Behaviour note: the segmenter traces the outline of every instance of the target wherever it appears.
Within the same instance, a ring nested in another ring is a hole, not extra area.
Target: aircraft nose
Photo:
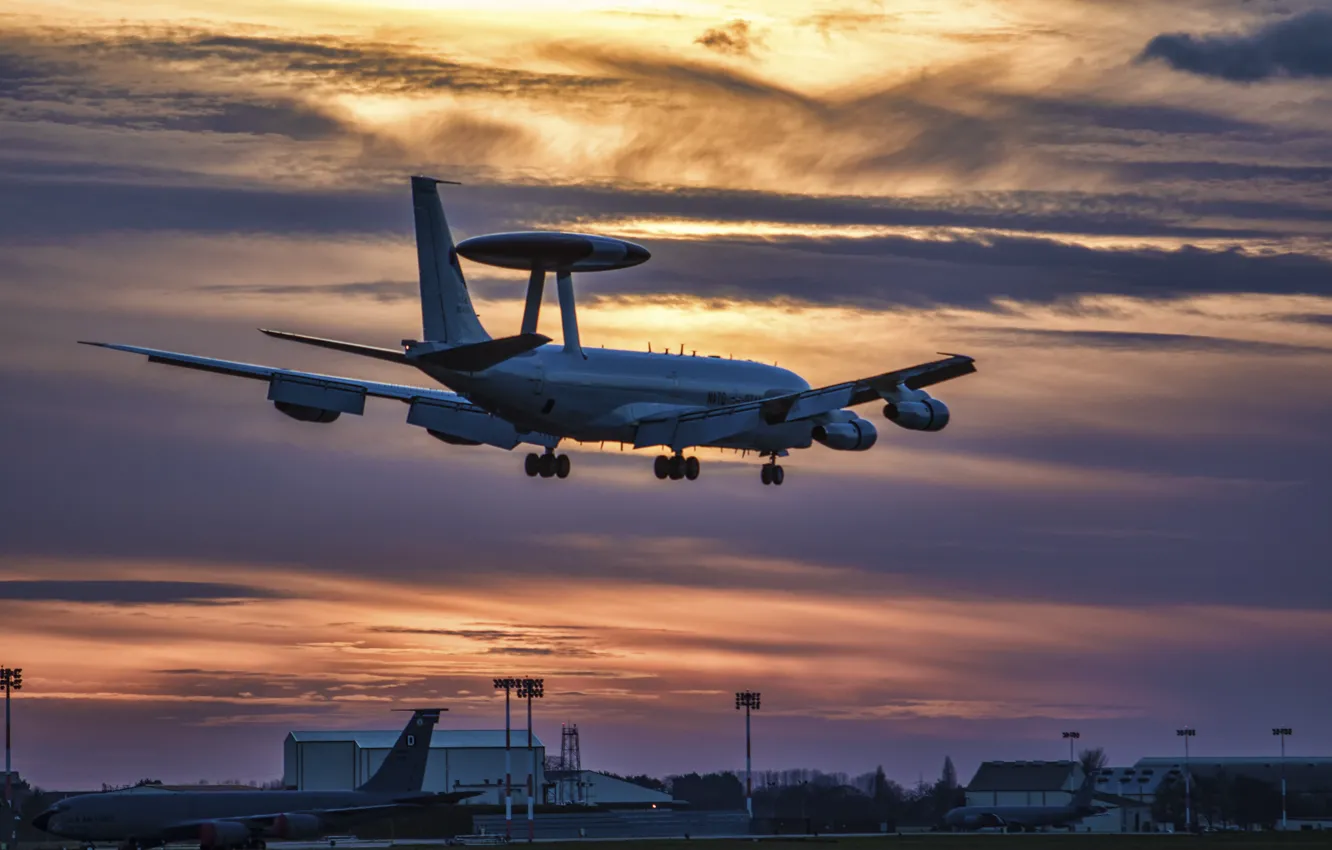
[[[40,831],[47,832],[51,821],[55,814],[54,810],[49,809],[36,816],[31,822],[34,827]]]

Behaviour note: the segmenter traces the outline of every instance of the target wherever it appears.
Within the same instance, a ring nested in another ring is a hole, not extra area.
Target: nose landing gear
[[[685,479],[693,481],[699,477],[701,470],[701,464],[697,457],[686,458],[679,454],[669,457],[662,454],[655,459],[653,468],[655,476],[660,480],[670,479],[675,480]]]
[[[571,461],[568,455],[562,454],[556,455],[551,450],[541,455],[530,453],[525,457],[524,472],[529,477],[536,477],[547,478],[556,477],[562,479],[569,477],[571,469]]]

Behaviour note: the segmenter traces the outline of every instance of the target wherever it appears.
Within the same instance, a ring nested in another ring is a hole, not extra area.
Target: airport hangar
[[[299,790],[349,790],[363,783],[375,772],[393,746],[400,731],[294,731],[284,741],[284,788]],[[480,795],[463,802],[474,805],[503,805],[504,796],[504,730],[448,730],[434,729],[423,785],[425,791],[481,791]],[[553,771],[548,775],[544,769],[545,746],[534,733],[537,803],[655,808],[679,805],[670,795],[591,770]],[[512,793],[515,806],[525,807],[527,782],[532,763],[532,751],[528,751],[526,729],[511,732]]]
[[[284,788],[300,790],[345,790],[357,787],[372,776],[396,742],[401,731],[292,731],[284,741]],[[505,730],[452,730],[436,728],[433,732],[423,785],[425,791],[481,791],[480,795],[463,802],[474,804],[503,804],[505,783]],[[536,788],[544,789],[546,778],[544,772],[545,746],[534,732],[530,751],[526,729],[510,732],[512,794],[515,805],[527,805],[526,788],[535,755]]]

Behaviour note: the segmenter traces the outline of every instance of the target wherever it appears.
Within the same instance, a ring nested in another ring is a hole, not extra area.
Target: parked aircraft
[[[527,455],[524,468],[528,477],[567,478],[571,459],[554,451],[561,441],[617,442],[638,448],[663,446],[671,453],[658,455],[653,466],[657,479],[697,479],[700,460],[685,451],[699,446],[748,450],[770,459],[761,469],[762,484],[782,485],[785,475],[777,460],[816,442],[838,451],[867,451],[877,440],[876,426],[847,408],[879,401],[886,419],[907,430],[935,432],[949,424],[950,410],[924,388],[976,371],[973,358],[961,355],[819,388],[786,369],[750,361],[707,356],[582,348],[578,328],[572,274],[625,268],[647,261],[649,252],[637,244],[609,237],[557,232],[504,233],[475,237],[455,246],[438,193],[439,179],[411,178],[423,322],[423,340],[403,340],[399,350],[269,330],[268,336],[410,366],[456,392],[303,372],[119,344],[84,343],[148,356],[149,361],[268,382],[268,398],[283,414],[304,422],[331,423],[344,413],[363,414],[366,396],[395,399],[409,404],[407,421],[446,443],[514,448],[522,443],[544,449]],[[525,312],[518,335],[492,338],[481,325],[471,302],[459,258],[530,271]],[[546,274],[555,271],[563,337],[561,346],[536,331]]]
[[[944,826],[957,830],[977,830],[987,828],[999,828],[1014,831],[1033,830],[1039,827],[1068,827],[1076,824],[1084,818],[1101,814],[1107,811],[1106,807],[1093,805],[1094,773],[1089,773],[1069,804],[1058,806],[967,806],[955,808],[947,812],[944,817]]]
[[[181,790],[151,786],[66,797],[32,820],[37,829],[93,846],[95,842],[117,842],[122,850],[137,850],[173,842],[198,841],[202,850],[232,850],[236,848],[264,849],[266,839],[312,839],[346,829],[349,823],[406,809],[457,803],[480,792],[436,793],[421,791],[432,734],[442,709],[418,709],[413,715],[376,773],[357,789],[346,791],[275,791]]]

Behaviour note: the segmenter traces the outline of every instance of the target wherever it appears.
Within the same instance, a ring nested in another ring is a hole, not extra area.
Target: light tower
[[[1070,762],[1075,761],[1074,751],[1075,747],[1075,741],[1080,739],[1080,732],[1076,731],[1065,731],[1061,733],[1064,739],[1068,740],[1070,757]]]
[[[6,847],[16,847],[17,820],[13,811],[11,750],[10,693],[22,689],[22,668],[11,668],[0,666],[0,683],[5,689],[5,783],[4,790],[6,829]]]
[[[534,839],[534,798],[536,782],[536,757],[533,745],[532,712],[532,700],[544,698],[544,678],[524,678],[519,681],[516,695],[527,700],[527,743],[529,754],[529,774],[527,784],[527,805],[528,839],[530,844]]]
[[[511,754],[510,695],[511,691],[519,686],[519,680],[514,678],[494,678],[493,683],[494,689],[503,689],[505,693],[505,822],[507,839],[512,840],[512,809],[511,786]]]
[[[1285,769],[1285,741],[1287,737],[1293,734],[1293,729],[1289,727],[1273,727],[1272,734],[1280,737],[1281,747],[1281,762],[1280,766],[1281,780],[1282,815],[1282,830],[1287,830],[1287,791]]]
[[[1191,808],[1191,775],[1189,765],[1189,740],[1196,735],[1196,730],[1190,727],[1177,729],[1176,734],[1184,739],[1185,763],[1184,775],[1185,781],[1186,831],[1192,831]]]
[[[759,710],[761,706],[761,696],[760,692],[744,691],[735,693],[735,710],[745,709],[746,755],[746,765],[745,788],[746,810],[751,822],[753,817],[752,794],[752,760],[750,710]]]

